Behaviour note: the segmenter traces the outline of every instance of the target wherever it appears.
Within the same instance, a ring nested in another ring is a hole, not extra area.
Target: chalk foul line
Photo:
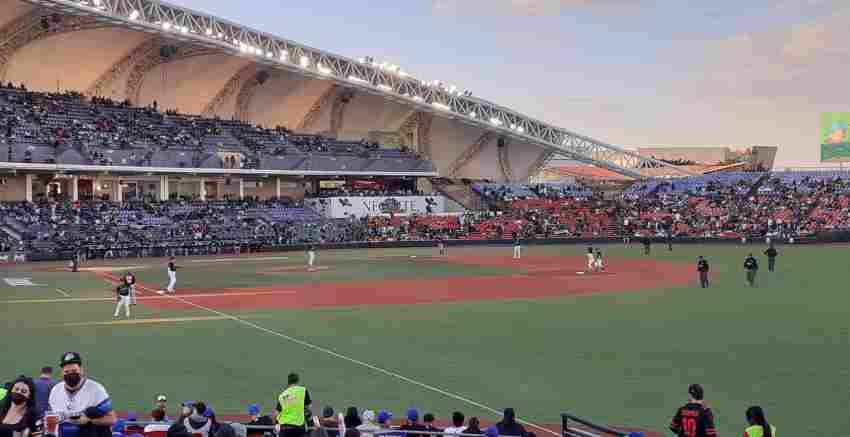
[[[231,314],[225,313],[190,301],[179,296],[168,296],[169,298],[177,300],[188,305],[233,321],[240,324],[280,338],[307,348],[360,366],[399,380],[482,409],[498,415],[503,412],[458,394],[453,393],[435,386],[410,378],[393,371],[378,366],[337,352],[332,350],[280,332],[264,327]],[[520,423],[555,436],[560,436],[560,433],[537,424],[523,420],[517,419]]]

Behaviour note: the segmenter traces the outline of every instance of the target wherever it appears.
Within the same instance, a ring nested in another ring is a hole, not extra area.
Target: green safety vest
[[[3,388],[0,388],[0,400],[6,399],[5,398],[7,394],[7,390]]]
[[[305,422],[305,406],[306,388],[301,386],[290,386],[279,396],[278,401],[281,407],[281,410],[278,416],[278,423],[282,425],[304,426]]]
[[[750,426],[750,427],[746,428],[745,432],[748,437],[764,437],[764,431],[761,425]],[[777,436],[775,427],[771,425],[771,429],[773,437]]]

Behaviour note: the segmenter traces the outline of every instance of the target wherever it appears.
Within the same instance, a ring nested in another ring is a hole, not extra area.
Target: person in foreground
[[[744,437],[776,437],[776,428],[767,422],[763,409],[759,406],[752,406],[746,410],[746,418],[749,426],[744,431]]]
[[[669,429],[678,437],[715,437],[717,433],[714,423],[714,418],[712,410],[704,403],[704,389],[698,384],[693,384],[688,388],[689,398],[688,402],[677,410],[670,425]]]
[[[36,404],[36,395],[35,386],[32,380],[24,376],[20,376],[13,383],[8,395],[0,403],[0,437],[39,437],[42,433],[42,426],[41,415]]]
[[[116,415],[112,407],[111,399],[105,388],[97,382],[86,377],[80,354],[75,352],[68,352],[62,355],[60,362],[63,378],[63,382],[56,384],[51,391],[49,402],[51,412],[60,414],[64,419],[60,428],[60,434],[64,437],[111,437],[111,427],[116,421]]]

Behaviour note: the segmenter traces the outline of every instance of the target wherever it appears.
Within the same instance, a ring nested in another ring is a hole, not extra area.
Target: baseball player
[[[130,305],[136,305],[136,278],[132,272],[128,272],[124,278],[124,282],[130,287]]]
[[[309,244],[307,247],[307,255],[308,267],[308,271],[313,271],[314,269],[315,257],[315,252],[316,248],[314,244]]]
[[[595,259],[594,250],[592,246],[588,246],[587,251],[586,258],[587,256],[587,270],[588,272],[593,271],[595,264]]]
[[[514,243],[513,254],[513,259],[521,259],[521,240],[518,233],[514,233],[513,236]]]
[[[175,294],[175,290],[174,288],[176,284],[177,277],[176,276],[176,271],[178,267],[175,263],[175,258],[176,257],[172,256],[169,258],[169,262],[167,266],[167,270],[169,279],[169,283],[166,289],[166,293]]]
[[[123,305],[125,312],[126,318],[130,319],[130,287],[125,281],[119,284],[116,289],[117,303],[113,318],[119,318],[120,310]]]
[[[594,258],[594,268],[596,272],[602,272],[604,269],[604,261],[603,256],[601,250],[597,248],[596,251]]]
[[[438,247],[440,256],[446,256],[447,254],[446,246],[445,244],[444,237],[438,235],[437,239]]]

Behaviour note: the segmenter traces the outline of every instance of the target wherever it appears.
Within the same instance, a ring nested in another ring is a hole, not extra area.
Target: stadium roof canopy
[[[311,102],[290,127],[307,131],[312,123],[323,117],[330,118],[330,132],[339,134],[343,108],[354,98],[377,99],[407,112],[384,124],[418,137],[418,150],[431,158],[442,176],[521,180],[537,172],[553,156],[562,156],[637,178],[645,177],[640,169],[665,168],[684,174],[688,172],[664,162],[551,125],[449,87],[416,79],[395,66],[339,56],[206,14],[152,0],[0,0],[0,55],[0,81],[13,79],[9,72],[11,57],[39,36],[46,38],[56,34],[119,28],[123,33],[87,35],[88,45],[77,42],[76,48],[88,47],[92,52],[75,58],[79,65],[67,65],[64,74],[72,74],[75,68],[87,71],[106,56],[108,44],[116,45],[107,71],[95,74],[96,80],[81,88],[89,95],[118,96],[110,91],[119,77],[126,78],[126,92],[121,95],[137,105],[145,104],[144,76],[159,67],[163,79],[168,73],[162,65],[179,58],[226,56],[229,60],[215,60],[215,67],[228,77],[207,100],[195,109],[202,115],[235,117],[269,125],[273,119],[249,108],[251,93],[243,84],[249,82],[264,83],[274,78],[272,72],[302,78],[302,100]],[[61,56],[63,41],[54,41],[55,51],[40,52],[42,56]],[[58,13],[64,17],[37,27],[38,20],[50,20],[49,13]],[[212,63],[195,70],[199,76],[214,70]],[[220,65],[236,65],[231,59],[242,59],[242,64],[230,71]],[[33,68],[41,62],[32,55],[27,62]],[[32,77],[32,71],[18,70],[18,77]],[[223,113],[222,106],[236,106],[229,114]],[[102,37],[103,48],[90,42]],[[23,2],[39,6],[25,8]]]

